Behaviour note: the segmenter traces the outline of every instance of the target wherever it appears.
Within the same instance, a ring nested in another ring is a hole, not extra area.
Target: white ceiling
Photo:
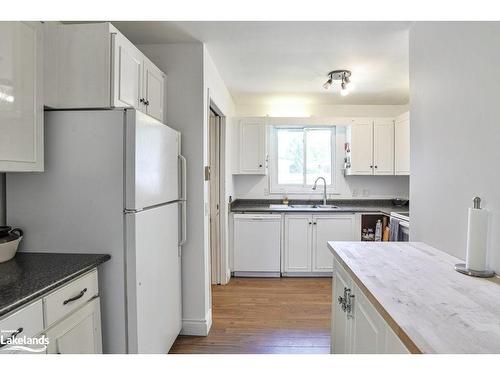
[[[236,103],[253,103],[277,96],[296,96],[318,104],[407,104],[409,92],[408,65],[408,32],[411,22],[112,22],[135,44],[147,44],[189,42],[204,42],[218,70]],[[327,91],[322,88],[327,72],[336,69],[348,69],[352,71],[352,79],[355,87],[347,97],[340,97],[338,85]]]

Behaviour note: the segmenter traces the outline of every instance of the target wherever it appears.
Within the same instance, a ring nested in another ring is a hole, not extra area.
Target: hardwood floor
[[[179,336],[169,353],[242,353],[278,353],[299,354],[330,353],[331,292],[332,282],[331,278],[278,278],[272,279],[232,278],[228,285],[212,287],[212,314],[213,324],[208,337]]]

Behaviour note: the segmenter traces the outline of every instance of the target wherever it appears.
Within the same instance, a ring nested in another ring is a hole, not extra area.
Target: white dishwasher
[[[277,214],[234,214],[234,267],[233,271],[235,276],[254,277],[280,277],[281,234],[281,215]]]

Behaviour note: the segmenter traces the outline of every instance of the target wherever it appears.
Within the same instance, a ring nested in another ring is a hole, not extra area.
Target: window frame
[[[308,185],[306,176],[307,144],[307,137],[304,137],[304,159],[303,184],[278,184],[278,164],[277,129],[301,129],[306,132],[309,129],[324,129],[326,128],[330,130],[331,164],[331,184],[327,185],[327,194],[338,194],[336,155],[337,125],[323,125],[291,124],[289,125],[283,124],[269,126],[269,151],[269,194],[296,194],[323,195],[323,187],[316,190],[312,190],[313,185]]]

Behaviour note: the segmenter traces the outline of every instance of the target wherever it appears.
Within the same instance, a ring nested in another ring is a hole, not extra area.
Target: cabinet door
[[[37,22],[0,22],[0,148],[0,171],[44,171],[43,128],[43,55],[42,51],[43,43],[43,36],[41,24]]]
[[[311,246],[312,224],[312,215],[285,215],[285,240],[284,242],[285,272],[311,272]]]
[[[397,336],[392,329],[388,326],[387,325],[386,334],[385,349],[384,353],[387,354],[410,354],[409,350],[406,347]]]
[[[101,329],[100,312],[100,305],[99,298],[95,298],[60,322],[46,331],[45,335],[49,340],[49,344],[47,349],[47,353],[52,354],[98,354],[102,353]]]
[[[351,348],[351,352],[357,354],[373,354],[384,353],[385,347],[386,323],[382,318],[357,286],[353,285],[352,289],[353,299],[353,318],[352,323]]]
[[[344,298],[344,288],[351,289],[351,283],[350,279],[341,266],[337,262],[335,269],[335,273],[332,291],[332,320],[331,335],[332,339],[331,344],[331,352],[337,354],[348,354],[350,351],[350,333],[352,320],[348,317],[346,312],[342,310],[341,304],[339,302],[339,297]]]
[[[152,62],[147,59],[144,59],[143,89],[143,94],[145,101],[143,105],[147,114],[162,122],[163,122],[164,104],[164,94],[165,76]]]
[[[342,215],[314,216],[313,221],[312,267],[312,272],[329,272],[333,271],[333,256],[327,245],[327,241],[354,241],[354,214],[344,214]]]
[[[359,175],[369,175],[373,174],[373,120],[355,120],[349,129],[349,133],[351,162],[350,174]]]
[[[408,112],[396,118],[395,125],[395,174],[398,175],[409,175],[410,171],[410,129],[409,114]]]
[[[262,119],[253,121],[246,120],[240,122],[240,136],[239,159],[240,163],[239,174],[267,174],[267,169],[266,160],[267,156],[266,145],[266,126]]]
[[[394,122],[391,118],[387,120],[375,120],[374,123],[374,175],[394,175]]]
[[[114,71],[113,94],[114,107],[132,107],[142,110],[140,100],[142,97],[141,87],[142,83],[142,73],[143,55],[138,49],[121,34],[113,34]]]

